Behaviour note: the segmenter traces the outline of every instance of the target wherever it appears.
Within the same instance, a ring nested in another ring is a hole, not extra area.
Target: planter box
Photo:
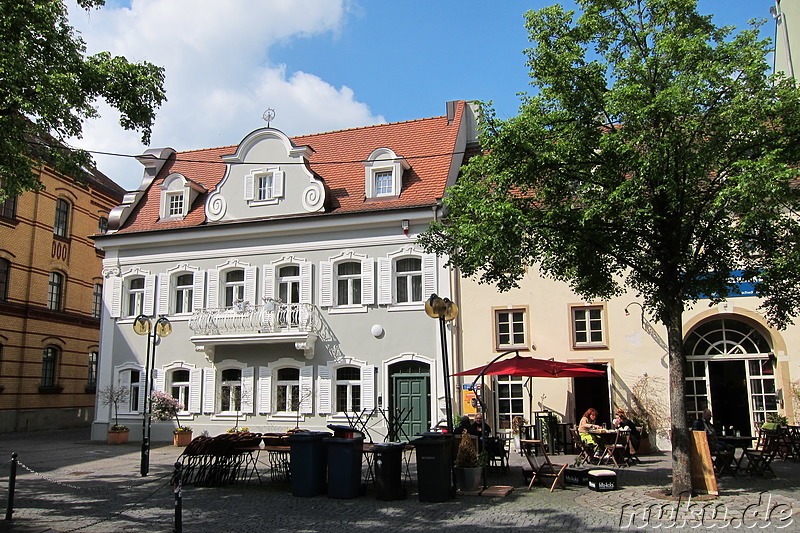
[[[107,436],[107,443],[113,445],[124,444],[129,441],[129,429],[124,431],[108,431]]]
[[[173,444],[176,446],[180,446],[184,447],[188,445],[192,440],[192,435],[193,435],[192,431],[181,431],[173,433]]]

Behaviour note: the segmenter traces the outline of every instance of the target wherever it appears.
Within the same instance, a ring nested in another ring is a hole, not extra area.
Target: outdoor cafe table
[[[731,464],[732,474],[735,475],[741,471],[742,467],[741,463],[745,456],[744,450],[751,448],[754,438],[749,436],[718,436],[716,438],[718,442],[726,443],[734,448],[734,458]],[[741,452],[738,457],[736,457],[736,450],[741,448]]]

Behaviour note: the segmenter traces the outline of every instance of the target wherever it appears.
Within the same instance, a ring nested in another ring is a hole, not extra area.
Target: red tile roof
[[[454,154],[457,138],[464,113],[465,103],[459,101],[452,124],[443,116],[301,136],[290,138],[296,146],[310,146],[314,151],[309,157],[310,168],[324,180],[329,197],[326,213],[348,213],[433,205],[443,196],[453,157],[460,162],[463,154]],[[204,208],[207,195],[215,189],[225,174],[226,167],[221,157],[236,152],[236,146],[177,152],[167,161],[119,233],[199,226],[205,222]],[[405,158],[412,168],[404,171],[402,189],[399,197],[382,200],[365,200],[365,168],[363,163],[376,148],[389,148],[399,157]],[[183,220],[159,221],[160,185],[166,177],[176,172],[205,187],[208,192],[198,195],[188,214]]]

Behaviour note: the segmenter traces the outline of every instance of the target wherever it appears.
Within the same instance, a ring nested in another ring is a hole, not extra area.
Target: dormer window
[[[284,172],[277,168],[258,169],[245,176],[245,199],[251,206],[275,204],[283,196]]]
[[[166,178],[160,186],[161,190],[160,218],[169,220],[180,219],[186,216],[192,204],[199,193],[205,191],[204,187],[186,178],[182,175],[178,173],[173,173]]]
[[[374,198],[389,198],[399,196],[402,188],[403,171],[408,170],[410,166],[405,159],[396,155],[390,148],[380,148],[373,151],[365,162],[365,193],[367,199]]]

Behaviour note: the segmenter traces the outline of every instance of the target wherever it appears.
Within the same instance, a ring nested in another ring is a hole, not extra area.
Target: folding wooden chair
[[[774,431],[767,430],[761,430],[760,448],[750,450],[748,449],[743,451],[748,462],[746,470],[749,475],[760,475],[766,477],[767,471],[774,476],[775,475],[771,468],[771,463],[777,454],[778,442]]]
[[[606,465],[608,465],[609,461],[613,461],[616,467],[620,467],[619,461],[623,461],[628,466],[629,464],[624,450],[629,449],[629,441],[630,431],[618,430],[617,429],[613,442],[607,442],[603,445],[605,449],[599,462],[602,463],[604,460]]]
[[[529,491],[538,479],[546,486],[549,481],[544,481],[552,479],[549,489],[552,493],[556,487],[566,488],[566,484],[564,480],[564,472],[568,465],[566,464],[555,464],[550,461],[544,446],[540,443],[538,452],[542,454],[540,459],[538,455],[529,454],[526,456],[533,470],[531,479],[528,487]]]
[[[594,452],[581,438],[576,428],[570,428],[570,432],[572,436],[575,448],[578,452],[578,453],[574,462],[574,466],[581,466],[584,462],[590,464],[595,464]]]
[[[494,467],[500,467],[504,473],[508,470],[509,462],[509,449],[507,436],[504,434],[498,434],[496,437],[487,437],[487,444],[486,449],[489,460],[489,466]]]

